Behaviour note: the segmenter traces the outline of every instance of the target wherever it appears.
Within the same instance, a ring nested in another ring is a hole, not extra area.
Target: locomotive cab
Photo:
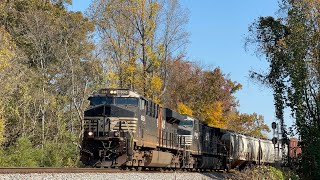
[[[139,96],[133,93],[130,93],[129,90],[107,90],[103,89],[89,97],[90,104],[89,108],[85,111],[84,116],[85,116],[84,123],[85,127],[84,128],[85,131],[84,136],[85,138],[100,139],[98,140],[105,139],[116,137],[116,138],[125,137],[124,132],[135,132],[135,126],[137,123],[137,112],[139,108]]]
[[[179,136],[180,144],[180,145],[190,147],[192,143],[193,139],[194,127],[193,129],[194,123],[194,119],[191,118],[187,116],[186,117],[183,121],[180,121],[177,132]]]

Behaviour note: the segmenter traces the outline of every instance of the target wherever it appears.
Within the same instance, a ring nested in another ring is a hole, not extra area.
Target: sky
[[[240,82],[244,88],[235,94],[236,97],[239,101],[240,105],[238,109],[242,113],[257,113],[263,115],[266,123],[270,127],[272,122],[275,121],[275,113],[273,98],[271,90],[255,81],[249,79],[249,71],[252,70],[260,72],[267,70],[268,64],[264,58],[255,56],[254,49],[246,51],[244,47],[245,39],[248,35],[248,27],[260,16],[276,16],[277,12],[279,8],[277,0],[210,0],[180,0],[182,6],[188,9],[190,13],[189,22],[186,30],[190,32],[190,42],[187,49],[187,59],[200,62],[210,68],[220,67],[223,73],[228,75],[234,81]],[[70,10],[77,11],[85,11],[89,6],[91,0],[74,0]],[[285,114],[285,120],[288,125],[292,125],[292,120],[286,112]],[[272,138],[272,132],[267,135]]]

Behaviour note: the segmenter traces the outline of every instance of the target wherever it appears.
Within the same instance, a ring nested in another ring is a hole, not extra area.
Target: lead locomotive
[[[84,131],[81,152],[81,160],[86,166],[95,167],[127,167],[142,168],[140,167],[183,169],[200,169],[219,170],[249,164],[247,163],[264,162],[263,158],[262,153],[256,154],[262,150],[261,143],[257,144],[258,138],[251,137],[250,143],[244,146],[246,141],[242,141],[250,136],[243,137],[236,133],[208,126],[199,120],[178,113],[168,108],[164,108],[140,95],[127,89],[102,89],[92,94],[89,98],[90,105],[84,113]],[[265,156],[271,157],[272,149],[272,144],[267,141],[268,153],[263,154]],[[265,163],[273,163],[275,159],[269,158]]]

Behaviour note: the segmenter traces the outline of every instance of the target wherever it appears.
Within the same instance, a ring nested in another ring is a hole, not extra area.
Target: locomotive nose
[[[111,113],[111,109],[112,109],[111,105],[98,105],[100,106],[96,106],[86,110],[84,113],[84,116],[88,117],[92,117],[103,116],[110,115]]]

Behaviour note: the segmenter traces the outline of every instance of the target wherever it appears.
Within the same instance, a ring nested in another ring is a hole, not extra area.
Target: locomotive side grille
[[[180,135],[179,140],[179,144],[183,146],[190,146],[192,143],[192,135]]]

